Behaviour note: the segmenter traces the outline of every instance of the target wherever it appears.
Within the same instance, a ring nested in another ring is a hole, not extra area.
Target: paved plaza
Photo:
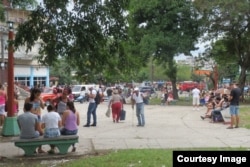
[[[136,127],[137,119],[135,115],[135,111],[132,110],[131,105],[127,104],[123,107],[126,111],[126,120],[119,123],[113,123],[112,119],[105,116],[105,113],[107,109],[107,104],[103,103],[98,106],[97,113],[97,118],[98,120],[97,127],[82,127],[86,122],[86,116],[88,103],[79,104],[78,102],[74,104],[80,113],[81,121],[78,134],[80,143],[76,144],[77,149],[75,153],[70,153],[66,156],[75,155],[84,155],[104,150],[129,149],[158,148],[168,149],[169,148],[194,148],[237,147],[235,148],[242,147],[250,148],[250,130],[244,128],[232,129],[226,129],[227,125],[220,123],[209,123],[209,120],[201,120],[200,115],[204,114],[206,110],[206,107],[201,107],[199,111],[194,111],[191,106],[179,106],[173,105],[169,106],[151,105],[145,105],[145,115],[146,123],[145,127]],[[0,150],[1,156],[9,158],[22,157],[24,153],[22,149],[15,147],[12,141],[13,137],[1,137]],[[49,149],[48,145],[43,147],[45,150]],[[23,101],[20,101],[20,106],[23,106]]]

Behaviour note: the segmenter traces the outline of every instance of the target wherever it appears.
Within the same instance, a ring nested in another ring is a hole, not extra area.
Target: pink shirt
[[[0,97],[0,105],[2,105],[6,103],[6,96],[5,92],[1,91],[0,94],[1,94]]]

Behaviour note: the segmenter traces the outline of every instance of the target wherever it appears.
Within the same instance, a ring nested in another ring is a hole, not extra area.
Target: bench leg
[[[25,154],[25,156],[30,156],[34,155],[34,153],[35,151],[38,146],[31,146],[27,147],[18,147],[24,150]]]
[[[62,154],[67,154],[69,147],[74,143],[70,144],[66,143],[68,144],[63,144],[57,145],[55,146],[59,149],[59,153]]]

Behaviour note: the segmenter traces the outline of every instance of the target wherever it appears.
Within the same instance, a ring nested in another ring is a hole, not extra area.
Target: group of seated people
[[[221,115],[221,110],[225,109],[225,108],[229,107],[229,104],[228,95],[224,94],[217,94],[211,93],[209,98],[206,104],[207,109],[205,114],[204,116],[200,116],[202,120],[206,119],[207,118],[211,119],[210,123],[218,122],[222,122],[223,120],[222,113]]]
[[[68,97],[69,89],[65,88],[63,91],[62,95],[57,97],[52,104],[47,106],[47,110],[48,112],[42,115],[42,109],[44,109],[44,103],[41,97],[40,98],[41,92],[39,89],[35,88],[31,90],[31,96],[25,99],[24,108],[24,113],[18,115],[17,120],[20,130],[20,139],[28,139],[37,138],[40,136],[44,136],[44,138],[50,138],[57,137],[61,135],[76,135],[78,131],[78,127],[80,123],[79,114],[76,110],[73,102]],[[47,152],[53,154],[55,153],[55,145],[50,145],[51,149]],[[45,152],[40,145],[36,153],[43,153]],[[72,144],[72,152],[76,152],[76,147]]]

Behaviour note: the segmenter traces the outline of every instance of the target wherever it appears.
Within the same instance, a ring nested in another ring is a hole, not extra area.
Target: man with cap
[[[138,125],[136,126],[141,127],[145,126],[144,108],[143,98],[144,98],[143,94],[139,92],[139,88],[136,87],[134,90],[134,91],[131,97],[132,107],[133,110],[134,108],[135,103],[136,105],[136,114],[138,121]]]
[[[83,126],[86,127],[95,126],[97,125],[97,121],[96,112],[97,105],[95,101],[95,99],[97,92],[92,86],[91,88],[90,86],[88,95],[89,101],[88,109],[87,114],[87,123]],[[91,114],[93,115],[93,124],[90,124]]]

